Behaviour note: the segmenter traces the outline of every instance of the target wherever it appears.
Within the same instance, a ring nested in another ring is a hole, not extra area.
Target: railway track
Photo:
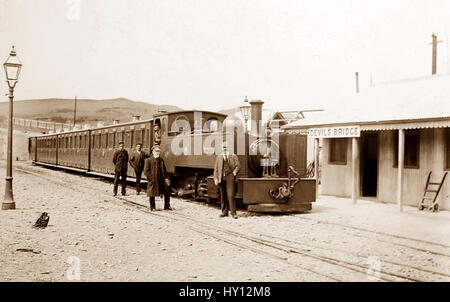
[[[108,201],[116,201],[120,200],[126,204],[155,217],[178,224],[193,231],[261,255],[275,259],[303,270],[334,281],[346,281],[341,278],[343,271],[352,275],[366,278],[370,272],[367,265],[361,264],[362,260],[366,260],[369,255],[359,254],[333,248],[333,251],[346,255],[345,260],[341,257],[324,255],[320,250],[329,250],[329,248],[308,242],[299,242],[267,234],[257,233],[253,236],[244,233],[222,228],[212,224],[178,212],[162,213],[148,212],[145,205],[133,201],[125,197],[115,197],[102,193]],[[424,280],[398,271],[407,270],[427,276],[432,275],[450,278],[448,273],[403,264],[395,261],[382,260],[384,265],[389,262],[389,269],[383,268],[376,277],[383,281],[424,281]],[[55,176],[45,176],[34,169],[15,168],[20,172],[31,174],[79,192],[81,188],[88,193],[92,193],[93,188],[85,186],[76,186],[72,183],[61,179],[55,180]],[[303,262],[299,263],[294,259],[294,255],[308,258],[313,264],[331,267],[331,272],[326,274],[316,270],[314,265],[307,265]],[[352,261],[348,260],[349,256],[353,257]]]
[[[379,231],[366,229],[346,224],[332,222],[316,218],[299,216],[294,216],[297,218],[304,221],[310,221],[318,223],[330,225],[334,227],[339,227],[343,229],[351,229],[363,233],[363,234],[353,233],[352,235],[357,237],[373,239],[380,242],[392,244],[414,250],[418,251],[446,257],[450,258],[450,246],[442,243],[429,241],[420,239],[407,237],[383,232]],[[417,246],[420,245],[428,245],[429,248],[422,248]],[[407,242],[411,244],[409,244],[398,242],[398,240]],[[440,249],[445,251],[435,250],[436,248]],[[446,250],[449,253],[445,253]],[[364,235],[364,233],[369,235]]]

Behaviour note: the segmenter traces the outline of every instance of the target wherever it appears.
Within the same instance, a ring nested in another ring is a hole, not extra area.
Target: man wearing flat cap
[[[121,191],[122,195],[126,195],[126,180],[128,164],[128,160],[129,158],[128,153],[124,148],[124,144],[123,142],[119,142],[119,149],[115,151],[114,155],[113,156],[113,163],[115,167],[114,186],[114,190],[113,192],[115,197],[117,194],[118,187],[119,181],[119,177],[121,181]]]
[[[149,198],[150,207],[150,211],[156,210],[155,199],[156,196],[164,195],[164,210],[173,210],[170,206],[170,182],[169,178],[163,158],[160,157],[160,147],[156,144],[152,149],[152,156],[146,159],[143,172],[147,179],[147,195]]]

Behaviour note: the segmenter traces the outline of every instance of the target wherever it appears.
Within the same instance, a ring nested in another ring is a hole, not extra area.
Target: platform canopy
[[[321,127],[355,125],[359,126],[361,131],[430,128],[450,127],[450,74],[445,74],[378,84],[371,87],[354,96],[336,101],[322,112],[318,112],[308,119],[301,119],[281,127],[286,130],[304,129]]]

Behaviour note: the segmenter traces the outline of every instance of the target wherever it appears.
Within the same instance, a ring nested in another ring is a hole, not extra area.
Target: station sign
[[[360,137],[360,127],[356,125],[354,126],[329,127],[313,128],[308,129],[308,136],[314,138],[335,138],[356,137]]]

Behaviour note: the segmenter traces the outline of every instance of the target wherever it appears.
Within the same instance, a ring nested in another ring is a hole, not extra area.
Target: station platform
[[[313,204],[312,209],[307,215],[303,216],[306,219],[310,218],[319,220],[323,223],[327,223],[350,226],[357,229],[367,230],[398,236],[402,236],[422,240],[441,243],[450,246],[450,211],[442,210],[438,212],[420,211],[416,207],[403,205],[403,210],[401,213],[397,204],[389,203],[383,203],[365,199],[359,199],[356,204],[353,204],[352,199],[324,195],[320,195],[318,199]]]

